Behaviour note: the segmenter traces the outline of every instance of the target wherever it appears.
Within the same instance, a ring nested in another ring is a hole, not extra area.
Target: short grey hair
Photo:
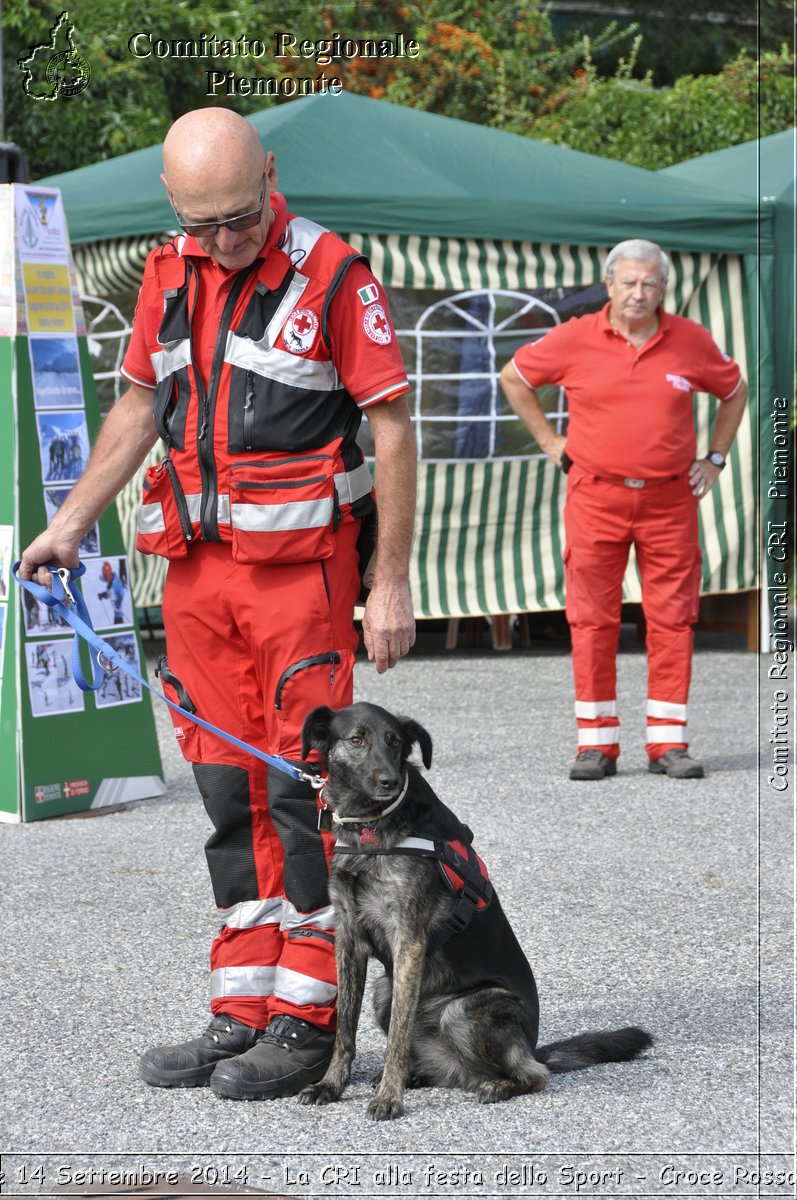
[[[666,284],[668,278],[670,265],[668,258],[659,245],[653,242],[642,239],[629,239],[618,244],[612,248],[607,257],[605,268],[605,275],[609,280],[613,280],[616,264],[622,258],[637,262],[647,262],[657,258],[660,263],[661,283]]]

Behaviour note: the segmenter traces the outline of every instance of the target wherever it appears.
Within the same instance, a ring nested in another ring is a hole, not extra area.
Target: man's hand
[[[690,467],[688,479],[692,494],[700,499],[707,495],[719,477],[721,469],[705,458],[694,460]]]
[[[51,532],[48,528],[36,538],[22,553],[19,571],[20,578],[27,581],[33,581],[46,588],[51,588],[53,578],[44,565],[50,563],[73,569],[79,565],[79,548],[80,538]]]
[[[369,660],[374,662],[378,673],[383,673],[397,664],[400,658],[407,654],[415,641],[415,624],[409,588],[406,584],[392,586],[373,586],[366,603],[362,624],[364,642]]]
[[[544,448],[549,459],[560,469],[562,465],[562,455],[565,449],[567,437],[557,434],[553,434],[548,443]]]

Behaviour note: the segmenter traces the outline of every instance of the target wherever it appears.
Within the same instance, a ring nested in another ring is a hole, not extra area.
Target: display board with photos
[[[72,670],[73,630],[52,608],[9,581],[10,567],[16,556],[58,512],[85,469],[100,420],[85,329],[60,193],[55,189],[20,184],[0,186],[0,246],[11,248],[0,253],[0,374],[15,402],[0,409],[0,445],[7,446],[5,467],[0,476],[0,820],[27,821],[164,794],[165,790],[151,704],[140,683],[119,669],[101,673],[98,690],[85,692],[76,687]],[[79,552],[86,571],[79,583],[94,628],[139,674],[145,668],[130,585],[130,568],[115,509],[113,505],[85,534]]]

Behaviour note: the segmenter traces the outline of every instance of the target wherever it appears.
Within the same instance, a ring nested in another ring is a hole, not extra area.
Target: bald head
[[[185,225],[201,225],[222,222],[215,233],[197,238],[201,247],[227,269],[241,269],[252,262],[265,243],[274,216],[267,196],[278,186],[273,153],[265,154],[255,127],[241,116],[223,108],[208,108],[189,112],[172,124],[163,145],[164,172],[161,177],[181,223]],[[243,214],[254,214],[262,204],[260,222],[237,231],[227,228],[224,223]]]
[[[164,181],[175,198],[187,206],[194,201],[201,203],[208,195],[209,184],[217,192],[249,186],[257,191],[265,166],[266,157],[254,126],[238,114],[222,108],[208,108],[189,112],[177,120],[169,130],[163,145]]]

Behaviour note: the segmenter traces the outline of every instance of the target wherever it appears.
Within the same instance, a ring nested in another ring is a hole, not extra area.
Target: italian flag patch
[[[364,307],[375,301],[379,296],[378,287],[374,284],[370,284],[356,291]]]

